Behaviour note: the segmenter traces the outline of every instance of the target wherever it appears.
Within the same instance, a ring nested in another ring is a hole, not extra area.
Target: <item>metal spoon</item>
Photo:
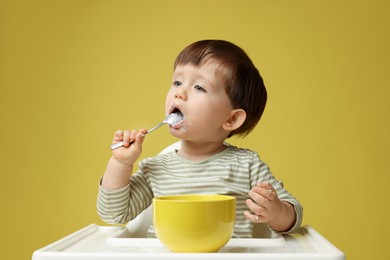
[[[174,113],[172,113],[167,116],[163,121],[154,127],[147,131],[146,135],[147,134],[155,130],[160,127],[164,124],[174,125],[178,123],[184,119],[184,117],[182,113],[178,112]],[[122,142],[115,143],[110,146],[111,150],[113,150],[121,147],[124,146],[123,140]],[[134,142],[134,140],[130,140],[130,144]]]

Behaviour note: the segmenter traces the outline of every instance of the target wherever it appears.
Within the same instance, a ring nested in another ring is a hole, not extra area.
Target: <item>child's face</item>
[[[225,91],[225,84],[221,76],[217,71],[219,64],[214,61],[210,61],[198,67],[195,67],[191,65],[177,66],[173,74],[172,85],[167,95],[166,102],[166,115],[177,109],[181,111],[184,116],[184,120],[177,125],[169,128],[172,135],[180,139],[201,142],[214,141],[223,141],[229,133],[222,128],[222,124],[226,121],[229,116],[232,109],[231,103]]]

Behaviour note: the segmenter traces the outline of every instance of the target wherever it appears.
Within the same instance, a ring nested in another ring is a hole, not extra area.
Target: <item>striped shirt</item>
[[[139,164],[139,170],[132,175],[128,185],[118,190],[108,191],[99,186],[98,200],[97,205],[98,213],[102,220],[109,224],[126,223],[134,218],[151,204],[153,197],[180,194],[222,194],[236,196],[236,222],[232,237],[241,238],[247,238],[252,237],[253,223],[244,217],[243,211],[249,210],[245,202],[251,189],[259,182],[269,182],[275,189],[279,198],[293,205],[296,213],[296,223],[287,233],[294,231],[302,224],[302,206],[273,176],[268,166],[259,158],[258,154],[250,150],[229,145],[225,150],[201,162],[192,162],[181,157],[174,151],[144,159]],[[153,225],[148,230],[148,237],[156,237]]]

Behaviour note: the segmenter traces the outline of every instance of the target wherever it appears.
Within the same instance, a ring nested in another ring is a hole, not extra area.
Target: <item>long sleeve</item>
[[[287,234],[296,231],[301,225],[303,217],[303,208],[299,201],[288,192],[283,186],[281,182],[277,180],[271,172],[267,164],[260,160],[257,154],[255,152],[250,168],[251,188],[255,186],[258,182],[262,182],[264,181],[270,183],[275,189],[280,200],[288,202],[293,206],[295,211],[296,219],[295,223],[291,229],[287,231],[280,233]]]
[[[98,214],[102,220],[109,224],[124,224],[136,217],[140,213],[152,203],[153,194],[146,180],[141,172],[133,174],[128,185],[120,189],[110,191],[104,190],[100,184],[99,187],[97,205]]]

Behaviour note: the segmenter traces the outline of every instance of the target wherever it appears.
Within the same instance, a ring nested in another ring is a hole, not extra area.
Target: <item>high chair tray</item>
[[[107,243],[113,246],[132,247],[135,249],[148,247],[149,248],[153,248],[158,251],[170,252],[165,247],[158,239],[146,238],[132,238],[130,233],[127,228],[119,230],[112,235],[107,238]],[[232,239],[218,252],[225,252],[233,247],[236,248],[246,249],[254,247],[264,247],[281,246],[286,242],[284,238],[281,234],[273,233],[270,238],[261,238],[239,239]]]
[[[345,259],[344,254],[324,238],[310,226],[304,226],[298,232],[288,235],[281,236],[270,239],[231,239],[218,253],[175,253],[171,252],[156,239],[146,238],[130,238],[126,237],[126,228],[115,226],[100,226],[92,224],[84,228],[34,252],[32,258],[34,260],[73,260],[80,259],[85,260],[98,259],[102,260],[131,259],[196,259],[200,258],[203,260],[235,259],[239,260],[252,259],[325,259],[334,260]]]

